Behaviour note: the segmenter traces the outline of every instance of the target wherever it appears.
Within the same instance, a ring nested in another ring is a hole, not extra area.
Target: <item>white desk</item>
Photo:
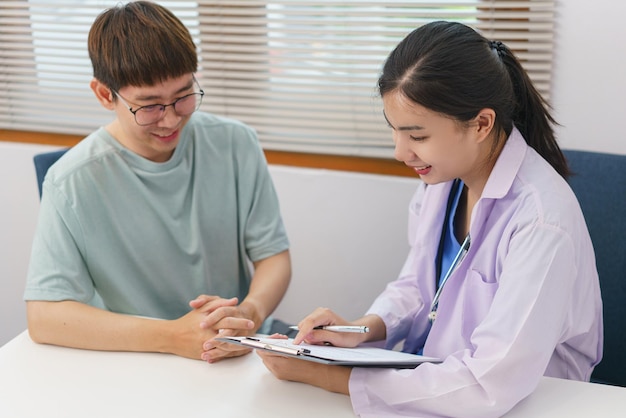
[[[0,417],[61,417],[65,418],[132,417],[168,418],[173,417],[283,417],[314,418],[325,417],[338,418],[354,416],[348,396],[330,393],[304,384],[280,381],[268,372],[256,354],[212,364],[163,354],[128,353],[88,351],[34,344],[25,331],[0,349]],[[506,417],[558,418],[593,417],[626,417],[626,389],[600,385],[544,378],[536,392],[517,406]]]

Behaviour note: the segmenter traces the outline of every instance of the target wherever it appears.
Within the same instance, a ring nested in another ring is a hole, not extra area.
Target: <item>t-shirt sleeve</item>
[[[95,292],[84,259],[84,246],[80,225],[63,194],[50,182],[44,182],[44,190],[40,208],[38,223],[33,242],[24,296],[24,300],[43,300],[50,301],[73,300],[88,303],[94,296]]]
[[[251,261],[257,261],[279,253],[289,248],[289,243],[281,215],[279,201],[268,167],[265,157],[255,133],[252,129],[246,129],[245,140],[239,142],[245,149],[239,148],[238,169],[239,180],[238,185],[240,202],[247,202],[239,206],[240,216],[243,220],[243,236],[247,253]]]

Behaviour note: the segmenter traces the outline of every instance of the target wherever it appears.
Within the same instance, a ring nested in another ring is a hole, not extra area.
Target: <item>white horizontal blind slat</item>
[[[547,97],[551,79],[554,20],[554,1],[487,1],[379,1],[369,0],[319,1],[199,0],[195,1],[163,1],[189,28],[198,46],[200,61],[199,80],[206,93],[201,109],[242,120],[255,128],[264,147],[269,149],[340,154],[392,157],[390,133],[382,117],[382,104],[376,93],[376,82],[384,60],[393,47],[411,30],[431,20],[457,20],[474,27],[489,38],[503,41],[516,52],[540,91]],[[88,86],[92,74],[86,48],[87,33],[92,22],[103,9],[117,5],[119,0],[3,0],[0,5],[0,128],[47,131],[85,135],[111,120],[112,114],[99,106]]]

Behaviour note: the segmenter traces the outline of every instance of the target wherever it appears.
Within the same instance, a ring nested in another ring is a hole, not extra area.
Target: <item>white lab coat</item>
[[[404,351],[416,352],[423,346],[425,355],[443,358],[441,364],[424,364],[413,370],[371,369],[353,369],[350,380],[350,393],[355,413],[363,417],[411,416],[500,417],[534,390],[542,375],[587,381],[602,355],[602,305],[593,249],[582,213],[573,193],[566,183],[524,140],[516,128],[509,138],[472,213],[470,232],[472,242],[468,253],[450,277],[441,294],[436,320],[431,328],[427,318],[435,291],[435,260],[451,183],[420,187],[411,203],[409,223],[410,253],[398,280],[391,282],[367,312],[381,316],[387,327],[386,347],[391,348],[405,338]]]

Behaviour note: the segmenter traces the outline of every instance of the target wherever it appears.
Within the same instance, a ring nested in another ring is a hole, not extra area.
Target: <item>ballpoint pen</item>
[[[368,333],[370,329],[366,326],[361,326],[339,325],[328,325],[324,326],[318,326],[313,329],[318,330],[324,330],[333,332],[348,333]],[[291,326],[290,328],[295,330],[299,330],[298,326]]]

